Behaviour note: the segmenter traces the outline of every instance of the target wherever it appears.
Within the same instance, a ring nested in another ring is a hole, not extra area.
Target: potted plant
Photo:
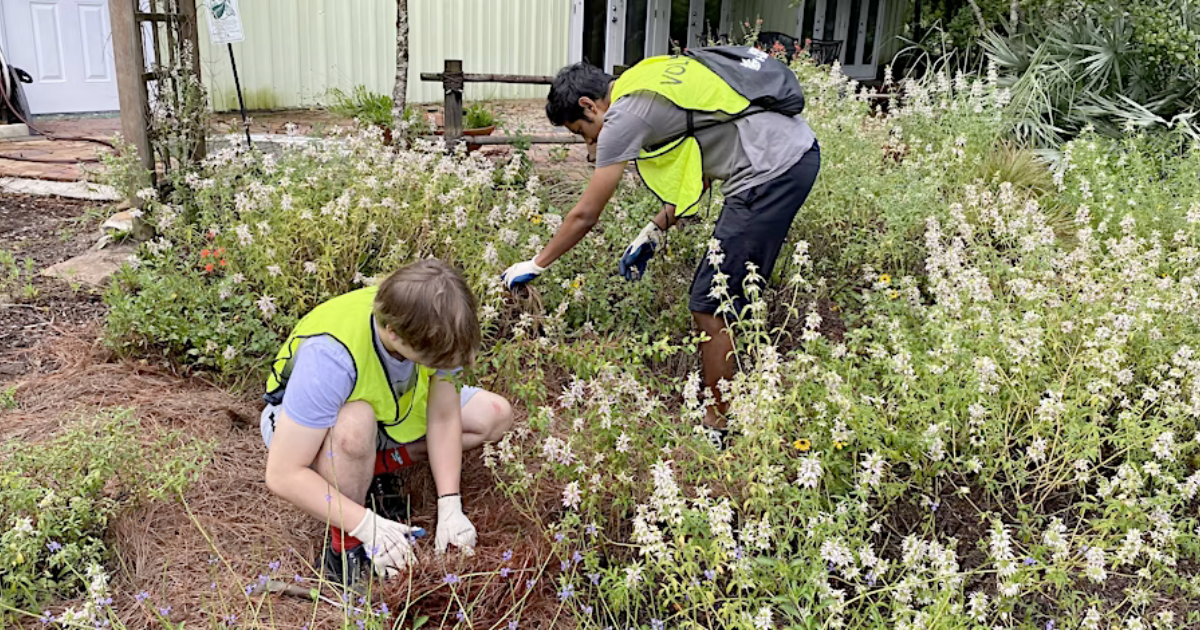
[[[474,103],[465,110],[463,135],[468,136],[489,136],[494,132],[497,121],[494,112],[483,103]],[[482,147],[478,144],[468,143],[468,151],[475,151]]]

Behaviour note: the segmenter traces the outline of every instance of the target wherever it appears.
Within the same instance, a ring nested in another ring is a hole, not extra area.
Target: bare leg
[[[490,392],[482,391],[473,396],[466,406],[462,408],[462,437],[464,453],[480,447],[486,442],[498,442],[511,427],[514,419],[511,406],[505,398]],[[424,439],[406,446],[409,455],[413,461],[427,461],[428,446]]]
[[[335,496],[339,493],[363,506],[373,474],[376,455],[376,439],[377,425],[374,412],[370,405],[362,400],[345,404],[340,410],[334,427],[328,434],[320,452],[312,463],[312,468],[325,479],[337,491],[331,490],[330,495]],[[332,505],[331,510],[337,510],[340,506]]]
[[[729,405],[723,401],[717,385],[721,380],[729,380],[733,378],[735,365],[732,353],[734,349],[733,338],[723,318],[711,314],[692,312],[693,316],[699,328],[708,336],[710,340],[700,343],[702,366],[702,382],[706,390],[712,392],[715,403],[707,407],[704,423],[711,428],[726,428],[725,416]]]

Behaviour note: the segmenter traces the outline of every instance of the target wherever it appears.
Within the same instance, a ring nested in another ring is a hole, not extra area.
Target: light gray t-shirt
[[[722,192],[728,197],[776,178],[793,166],[815,143],[815,135],[801,115],[790,117],[778,113],[762,111],[734,121],[698,131],[696,137],[701,146],[704,174],[711,179],[724,181]],[[597,141],[597,168],[635,159],[643,148],[650,148],[687,131],[687,113],[660,95],[649,92],[636,92],[620,99],[611,105],[604,117],[604,124]],[[694,116],[694,126],[701,127],[720,121],[728,121],[729,116],[721,113],[710,114],[697,112]]]

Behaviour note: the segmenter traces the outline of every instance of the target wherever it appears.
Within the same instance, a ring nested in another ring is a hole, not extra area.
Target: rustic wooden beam
[[[585,141],[580,137],[573,135],[546,135],[542,136],[476,136],[466,139],[470,144],[487,145],[502,145],[526,142],[533,144],[581,144]]]
[[[457,142],[463,137],[463,87],[464,79],[461,60],[446,60],[442,80],[445,96],[443,115],[444,119],[444,132],[447,143],[452,144]]]
[[[184,64],[190,61],[192,71],[198,83],[203,83],[202,79],[199,40],[198,18],[196,4],[196,0],[178,0],[178,4],[182,18],[180,27],[183,39],[190,51],[190,59],[183,59]],[[205,134],[202,130],[198,135],[192,158],[194,162],[198,163],[206,157],[206,141]]]
[[[486,82],[495,83],[538,84],[552,85],[555,77],[544,75],[520,75],[463,73],[463,83],[482,83]],[[419,78],[423,81],[434,82],[441,82],[445,79],[442,73],[421,73]]]
[[[154,157],[149,143],[148,122],[148,99],[143,74],[145,68],[141,30],[135,17],[135,0],[109,0],[109,11],[116,72],[123,139],[136,148],[142,167],[150,173],[154,173]]]
[[[184,16],[180,14],[156,12],[148,12],[134,11],[135,19],[141,22],[176,22],[182,20]]]

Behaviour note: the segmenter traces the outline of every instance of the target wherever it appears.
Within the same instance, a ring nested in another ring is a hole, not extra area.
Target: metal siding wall
[[[327,90],[365,85],[375,92],[390,94],[394,79],[395,3],[391,0],[240,0],[247,41],[233,46],[248,108],[255,109],[308,107],[324,102]],[[466,72],[526,74],[554,74],[567,63],[569,31],[569,0],[410,0],[410,59],[408,100],[413,103],[442,101],[441,84],[419,82],[420,72],[440,72],[445,58],[461,58]],[[201,54],[204,76],[215,110],[237,109],[237,100],[226,47],[214,49],[207,38],[207,24],[201,24]],[[468,84],[465,98],[537,98],[546,96],[547,87],[492,84]]]

